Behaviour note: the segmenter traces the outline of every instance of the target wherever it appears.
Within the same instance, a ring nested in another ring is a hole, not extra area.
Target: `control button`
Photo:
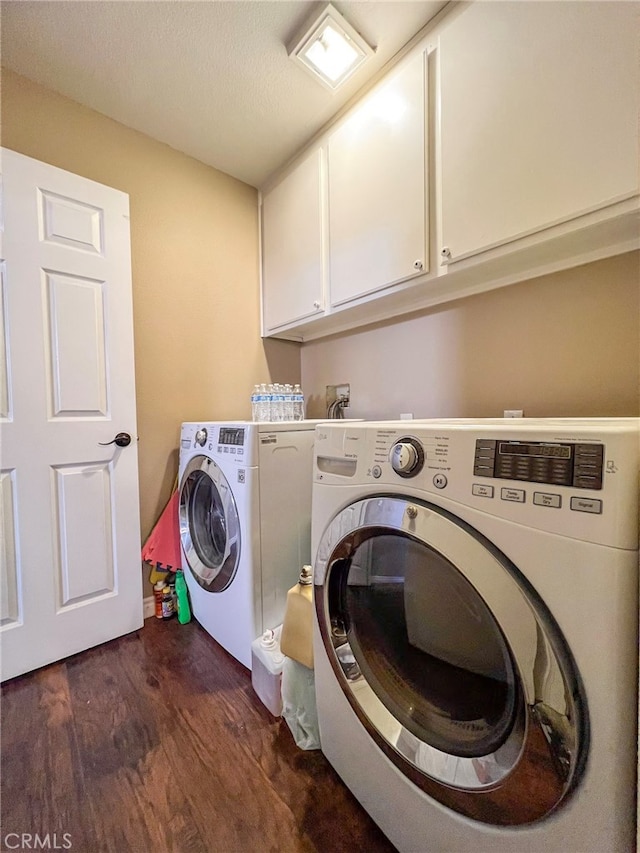
[[[570,506],[571,510],[596,514],[602,514],[602,501],[597,499],[584,498],[578,497],[572,497],[570,501]]]
[[[574,486],[589,488],[598,488],[602,485],[600,479],[596,477],[591,474],[581,474],[574,477]]]
[[[406,443],[398,443],[393,448],[391,454],[391,463],[393,468],[398,472],[407,472],[412,470],[416,466],[418,457],[416,449],[412,444]]]
[[[475,444],[474,465],[473,473],[477,476],[487,476],[492,477],[494,472],[496,449],[496,440],[477,439]]]
[[[195,438],[195,442],[202,447],[206,444],[208,434],[206,428],[202,428],[196,431]]]
[[[418,440],[411,437],[404,437],[394,444],[389,454],[389,459],[392,469],[401,476],[406,478],[416,476],[422,468],[424,463],[424,452],[422,446]]]
[[[523,503],[525,502],[525,491],[523,490],[506,488],[501,488],[501,499],[505,501],[509,501]]]
[[[447,477],[443,474],[436,474],[433,478],[433,483],[436,488],[441,489],[445,488],[448,482]]]
[[[374,478],[380,478],[382,471],[381,467],[378,465],[374,465],[371,470],[371,473]]]
[[[601,476],[595,476],[591,474],[587,474],[583,475],[575,472],[572,485],[575,487],[588,489],[599,490],[602,488],[602,480]]]
[[[538,492],[534,492],[533,499],[533,503],[536,505],[557,508],[561,508],[561,496],[557,494]]]
[[[595,444],[575,444],[575,452],[576,458],[581,457],[593,457],[602,459],[604,454],[604,446]]]
[[[602,488],[602,484],[604,453],[604,446],[596,444],[583,444],[575,446],[575,463],[573,473],[573,481],[572,486],[580,488],[585,488],[598,490]]]
[[[475,496],[493,498],[494,494],[494,487],[480,484],[472,484],[472,494]]]
[[[514,470],[513,464],[509,461],[508,463],[503,462],[499,462],[499,463],[496,469],[496,477],[500,478],[509,479],[512,477]]]
[[[485,465],[476,463],[474,467],[473,474],[477,476],[484,476],[493,477],[493,466]]]
[[[531,477],[531,482],[538,482],[543,483],[547,482],[549,478],[546,472],[534,472]]]

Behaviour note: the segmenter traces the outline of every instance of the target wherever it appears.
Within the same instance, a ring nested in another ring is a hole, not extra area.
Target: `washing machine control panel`
[[[245,432],[244,428],[238,427],[221,427],[219,433],[219,439],[218,444],[223,445],[232,446],[236,447],[244,445],[244,440]]]
[[[408,478],[416,476],[422,469],[424,464],[424,451],[422,445],[415,438],[409,437],[402,438],[393,445],[389,454],[389,461],[394,471],[402,477]]]
[[[527,442],[482,438],[476,440],[473,474],[479,476],[596,490],[602,489],[604,450],[604,445],[597,443],[572,443]]]

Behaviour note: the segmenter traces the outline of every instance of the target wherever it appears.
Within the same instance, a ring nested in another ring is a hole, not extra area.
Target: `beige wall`
[[[130,196],[142,531],[145,538],[168,497],[176,473],[179,426],[183,420],[249,417],[249,394],[255,381],[300,381],[300,349],[293,343],[260,340],[256,190],[19,76],[2,71],[2,145],[127,192]],[[504,408],[523,408],[529,416],[622,416],[639,414],[639,257],[632,253],[463,300],[402,319],[307,344],[302,347],[302,375],[310,417],[325,415],[325,385],[350,381],[353,417],[388,418],[410,411],[416,416],[500,416]]]
[[[2,73],[1,140],[5,147],[124,191],[130,195],[134,319],[142,534],[145,539],[169,496],[177,470],[177,451],[181,421],[249,418],[249,397],[255,381],[297,382],[300,376],[299,345],[260,339],[257,190],[4,69]]]
[[[522,409],[528,417],[555,417],[640,416],[640,256],[634,252],[458,301],[401,320],[391,321],[302,346],[302,373],[304,390],[310,399],[307,413],[314,418],[324,414],[326,384],[350,382],[352,403],[347,415],[368,418],[397,418],[402,412],[412,412],[415,417],[501,417],[504,409]]]

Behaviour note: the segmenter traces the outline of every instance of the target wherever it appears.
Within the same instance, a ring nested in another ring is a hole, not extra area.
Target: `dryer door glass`
[[[357,548],[342,572],[335,566],[340,585],[339,606],[332,610],[332,617],[344,625],[352,651],[366,679],[395,718],[416,737],[443,752],[459,756],[482,756],[499,748],[512,732],[516,710],[522,706],[520,688],[508,647],[492,613],[469,581],[442,555],[408,537],[381,533]]]
[[[534,821],[553,810],[574,788],[585,763],[588,749],[588,714],[583,688],[571,653],[549,611],[515,566],[490,542],[463,521],[430,503],[387,496],[364,499],[347,506],[332,520],[318,544],[314,576],[314,598],[319,629],[329,662],[350,704],[371,736],[403,773],[432,796],[461,813],[490,823],[519,824]]]

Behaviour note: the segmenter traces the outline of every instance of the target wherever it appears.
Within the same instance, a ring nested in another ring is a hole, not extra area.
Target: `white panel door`
[[[142,599],[128,195],[5,149],[1,149],[4,224],[2,233],[0,277],[0,658],[2,681],[142,627]],[[131,435],[128,447],[109,443],[120,432]]]

